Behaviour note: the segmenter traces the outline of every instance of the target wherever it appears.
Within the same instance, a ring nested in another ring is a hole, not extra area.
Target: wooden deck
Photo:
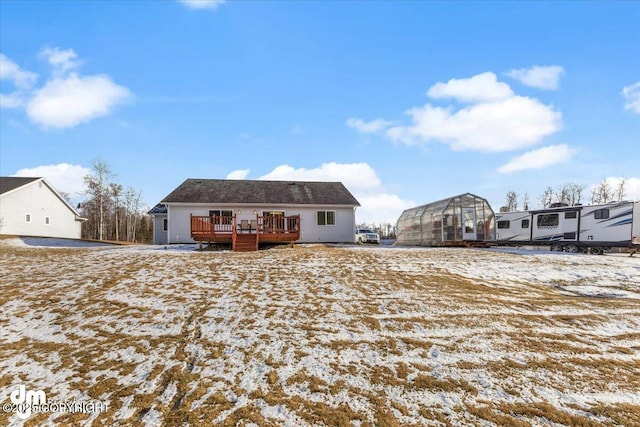
[[[256,251],[261,243],[275,243],[292,242],[300,239],[300,215],[284,216],[280,215],[270,216],[258,216],[250,220],[245,219],[239,220],[235,216],[197,216],[191,215],[191,237],[200,243],[204,242],[213,243],[231,243],[233,251]]]

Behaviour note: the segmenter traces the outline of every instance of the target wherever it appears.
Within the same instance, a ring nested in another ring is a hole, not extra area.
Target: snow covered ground
[[[107,412],[90,414],[48,413],[31,415],[28,423],[70,425],[287,425],[291,426],[496,425],[611,425],[640,426],[640,257],[583,255],[460,249],[296,246],[252,253],[196,252],[191,245],[176,247],[35,247],[4,239],[0,243],[0,403],[19,385],[46,392],[48,400],[90,399],[109,403]],[[23,425],[18,416],[0,412],[0,424]]]

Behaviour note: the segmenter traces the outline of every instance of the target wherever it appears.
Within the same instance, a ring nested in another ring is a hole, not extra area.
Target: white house
[[[231,242],[231,234],[242,233],[242,223],[247,228],[246,233],[255,235],[260,242],[292,241],[303,242],[354,242],[355,210],[360,204],[341,182],[317,182],[201,179],[187,179],[148,213],[154,217],[154,244],[191,243],[196,241]],[[197,234],[193,227],[206,222],[211,232],[204,237]]]
[[[80,216],[77,212],[52,185],[43,178],[9,177],[0,177],[0,234],[7,235],[51,237],[80,239],[81,235],[81,223],[86,220]]]

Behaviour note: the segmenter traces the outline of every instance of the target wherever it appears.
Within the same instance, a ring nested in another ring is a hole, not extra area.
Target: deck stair
[[[233,250],[239,252],[258,251],[258,233],[250,233],[244,234],[240,233],[236,235],[235,240],[233,246]]]

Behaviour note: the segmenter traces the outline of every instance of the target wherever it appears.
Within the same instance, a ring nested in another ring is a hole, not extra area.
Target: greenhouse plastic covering
[[[495,240],[495,215],[487,200],[473,194],[468,193],[456,196],[406,210],[402,213],[397,223],[397,244],[404,245],[429,246],[438,246],[457,242],[472,241],[488,241]]]

